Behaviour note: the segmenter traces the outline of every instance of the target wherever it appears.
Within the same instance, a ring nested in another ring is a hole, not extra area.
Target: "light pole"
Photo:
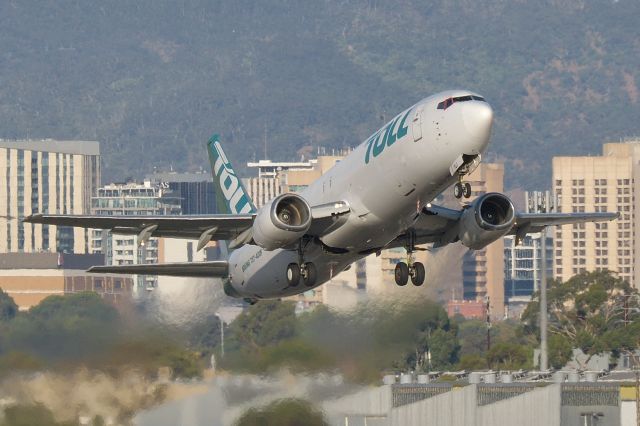
[[[224,347],[224,322],[221,316],[217,313],[214,315],[219,319],[220,329],[221,349],[221,360],[224,356],[224,352],[225,354]]]
[[[544,227],[541,232],[540,246],[541,248],[541,263],[540,296],[540,337],[541,341],[540,352],[540,371],[548,371],[548,355],[547,332],[547,279],[546,250],[546,227]]]

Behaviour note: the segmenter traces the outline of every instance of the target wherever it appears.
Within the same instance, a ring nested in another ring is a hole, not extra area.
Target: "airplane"
[[[453,184],[455,198],[470,198],[471,186],[463,179],[477,167],[489,143],[493,120],[493,109],[481,95],[467,90],[450,90],[427,97],[401,112],[353,150],[350,154],[300,193],[282,193],[257,210],[222,148],[219,137],[215,134],[207,143],[213,178],[218,185],[218,207],[226,211],[221,214],[196,216],[113,216],[33,214],[23,220],[28,223],[107,229],[116,234],[137,235],[140,244],[152,237],[186,238],[198,240],[198,251],[213,240],[227,241],[230,252],[227,260],[154,264],[93,266],[88,272],[146,274],[195,277],[222,278],[225,294],[254,303],[261,299],[280,298],[305,292],[326,282],[357,260],[385,249],[403,247],[407,250],[407,261],[396,264],[394,276],[397,285],[404,286],[410,281],[416,286],[424,284],[426,273],[424,264],[414,261],[413,255],[420,245],[431,244],[435,249],[459,241],[469,249],[478,250],[506,235],[515,235],[518,242],[527,234],[539,232],[548,226],[615,220],[619,213],[517,213],[511,200],[502,193],[484,193],[458,210],[435,205],[431,202]]]

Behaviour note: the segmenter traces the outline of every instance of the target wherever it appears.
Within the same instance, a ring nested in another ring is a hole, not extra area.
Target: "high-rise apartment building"
[[[618,143],[607,143],[603,145],[603,155],[595,157],[553,157],[553,189],[558,201],[558,212],[620,212],[620,219],[611,222],[568,225],[557,228],[554,240],[554,277],[563,281],[581,272],[605,269],[612,271],[636,287],[640,284],[640,268],[635,254],[638,250],[636,211],[640,187],[634,184],[640,180],[640,140],[636,139]]]
[[[90,212],[91,198],[100,181],[100,162],[99,143],[94,141],[62,141],[47,139],[43,140],[0,140],[0,212],[0,253],[20,252],[24,253],[41,252],[88,253],[89,233],[85,229],[48,225],[22,223],[22,219],[32,213],[71,214],[86,214]]]
[[[168,172],[164,173],[155,173],[147,177],[151,184],[159,186],[169,190],[173,197],[178,198],[180,203],[181,214],[186,215],[198,215],[215,214],[218,212],[216,198],[216,186],[213,182],[211,172],[186,173]]]
[[[464,254],[462,263],[463,279],[463,299],[468,300],[484,300],[488,297],[491,317],[499,319],[504,317],[504,244],[503,239],[499,239],[482,250],[469,250]],[[472,194],[470,201],[482,194],[489,192],[503,192],[504,164],[482,163],[464,180],[471,184]]]
[[[180,199],[174,196],[170,190],[161,185],[152,185],[149,180],[143,183],[120,183],[107,185],[98,189],[97,194],[92,200],[92,214],[113,216],[120,215],[181,215]],[[106,230],[93,230],[91,248],[93,253],[104,253],[106,265],[116,265],[158,263],[158,238],[151,238],[142,245],[138,240],[138,236],[112,234]],[[157,276],[147,275],[135,277],[136,285],[134,292],[139,295],[140,290],[151,290],[157,286]]]

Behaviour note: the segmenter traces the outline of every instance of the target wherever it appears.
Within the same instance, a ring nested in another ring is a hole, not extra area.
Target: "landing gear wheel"
[[[286,276],[287,282],[290,287],[295,287],[299,284],[301,273],[299,265],[296,263],[290,263],[287,267]]]
[[[395,281],[398,286],[404,286],[408,283],[409,275],[409,269],[406,263],[402,262],[396,263],[395,272]]]
[[[462,194],[464,197],[465,198],[469,198],[471,195],[471,187],[470,183],[466,182],[463,184],[462,185]]]
[[[415,262],[413,265],[413,272],[411,275],[411,280],[414,286],[420,286],[424,283],[425,279],[425,269],[424,265],[420,262]]]
[[[454,185],[454,194],[455,198],[459,199],[462,198],[464,192],[462,183],[458,182]]]
[[[310,262],[304,264],[303,275],[303,281],[305,286],[310,287],[314,286],[317,280],[317,270],[314,264]]]

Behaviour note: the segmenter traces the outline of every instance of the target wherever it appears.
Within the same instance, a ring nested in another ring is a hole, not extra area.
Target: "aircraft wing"
[[[211,240],[232,240],[252,226],[255,215],[250,214],[238,215],[219,215],[193,216],[189,215],[181,216],[117,216],[83,215],[61,215],[35,214],[25,218],[24,221],[30,223],[88,228],[107,229],[115,234],[130,235],[137,235],[142,242],[151,237],[162,237],[200,239],[199,249]]]
[[[173,263],[151,264],[115,265],[95,266],[91,267],[87,272],[94,273],[141,274],[188,277],[199,277],[203,278],[222,277],[228,276],[228,261],[207,261],[205,262],[187,262]]]
[[[508,234],[520,236],[520,234],[533,233],[539,232],[545,227],[580,223],[593,222],[609,221],[619,218],[619,213],[604,212],[600,213],[516,213],[516,222]]]
[[[457,241],[458,222],[464,210],[457,210],[435,205],[426,206],[417,218],[413,228],[416,244],[434,243],[434,247],[439,247]],[[579,223],[610,221],[618,218],[620,214],[611,212],[593,213],[523,213],[517,212],[514,226],[505,235],[516,235],[518,241],[529,233],[539,232],[546,227]],[[397,247],[406,245],[408,234],[402,234],[390,243],[389,247]]]
[[[113,234],[130,235],[137,235],[140,243],[151,237],[161,237],[195,239],[199,240],[197,250],[201,249],[211,240],[231,240],[230,249],[251,242],[252,238],[251,230],[256,214],[183,215],[177,216],[123,216],[87,215],[66,215],[34,214],[25,218],[24,222],[37,224],[102,229],[110,230]],[[312,223],[309,231],[309,235],[320,236],[343,223],[339,218],[347,215],[351,210],[345,202],[336,202],[316,206],[311,209],[312,215]]]

